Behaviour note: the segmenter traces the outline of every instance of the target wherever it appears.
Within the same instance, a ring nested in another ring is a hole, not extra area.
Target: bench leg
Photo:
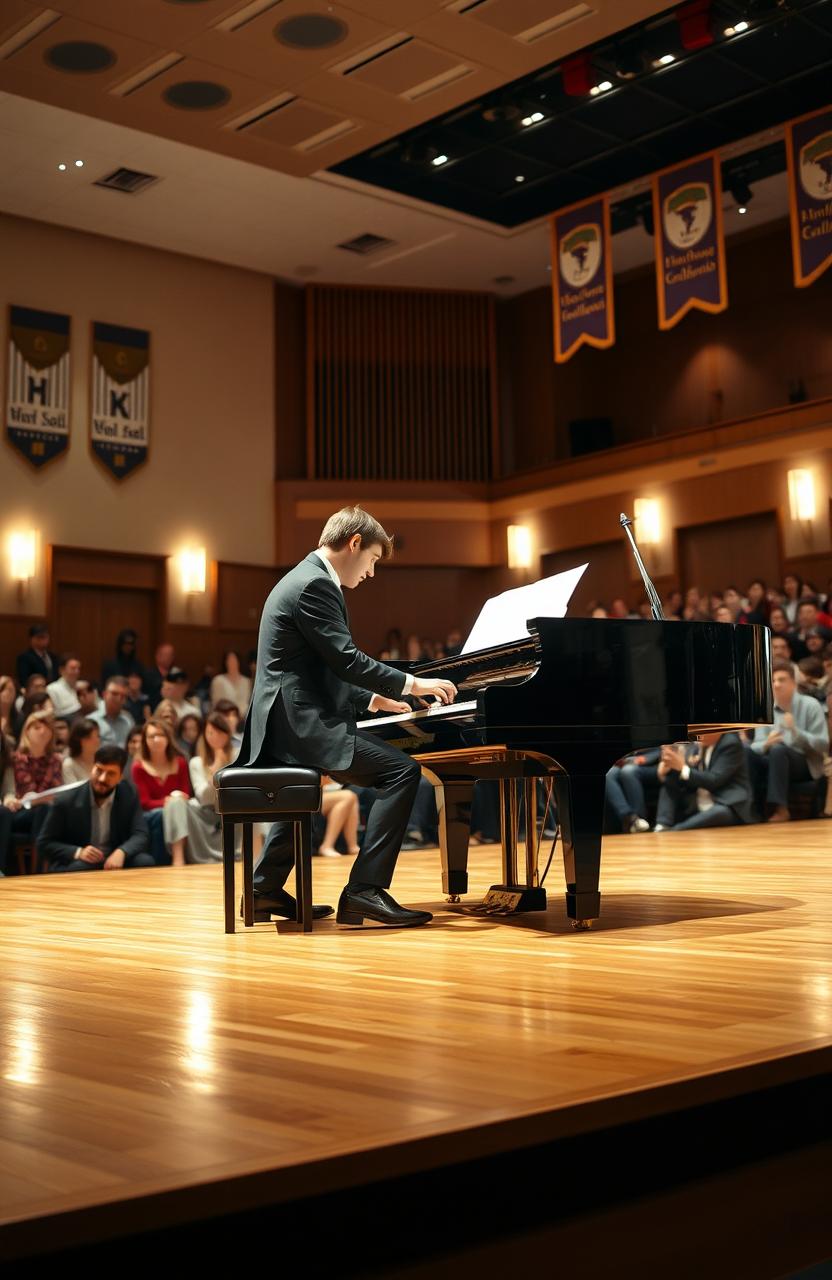
[[[242,859],[243,863],[243,875],[244,923],[246,927],[252,927],[254,923],[253,866],[253,824],[249,821],[243,823]]]
[[[311,826],[311,816],[306,814],[300,822],[296,822],[294,839],[295,849],[297,917],[304,933],[312,930],[312,888],[311,853],[312,849]]]
[[[223,879],[225,922],[225,933],[235,933],[234,865],[235,823],[224,818],[222,824],[223,858]]]

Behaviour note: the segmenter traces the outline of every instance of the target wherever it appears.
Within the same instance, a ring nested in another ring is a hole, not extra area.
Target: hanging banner
[[[798,287],[810,286],[832,263],[832,106],[787,123],[785,130],[789,178],[794,283]]]
[[[69,441],[70,359],[70,316],[13,305],[9,309],[9,333],[6,381],[6,433],[9,443],[38,468],[67,450]]]
[[[92,365],[92,381],[91,446],[94,453],[113,476],[121,478],[131,473],[146,460],[149,442],[149,349],[150,335],[148,331],[95,322],[93,326]]]
[[[552,281],[554,316],[555,362],[564,363],[584,344],[598,348],[609,348],[615,341],[609,201],[606,195],[566,208],[552,217]]]
[[[691,308],[716,313],[727,308],[727,288],[722,218],[720,160],[715,152],[659,172],[653,176],[653,202],[659,327],[664,330],[674,327]]]

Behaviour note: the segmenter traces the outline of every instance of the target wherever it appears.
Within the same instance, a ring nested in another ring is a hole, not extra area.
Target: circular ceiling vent
[[[216,108],[228,102],[231,96],[230,91],[223,85],[208,81],[185,81],[170,85],[163,92],[164,100],[170,105],[180,109],[191,110],[207,110]]]
[[[275,27],[274,34],[278,41],[293,48],[303,50],[312,50],[324,48],[339,43],[347,36],[349,29],[346,23],[333,16],[313,13],[286,18]]]
[[[116,54],[109,48],[99,43],[84,41],[69,41],[50,46],[45,55],[45,59],[49,65],[64,72],[83,73],[93,73],[102,71],[112,66],[116,61]]]

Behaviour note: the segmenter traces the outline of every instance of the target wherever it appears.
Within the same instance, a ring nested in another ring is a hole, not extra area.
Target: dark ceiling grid
[[[635,181],[687,157],[727,145],[826,104],[832,97],[832,0],[715,0],[713,8],[720,27],[750,15],[751,30],[689,54],[681,48],[673,10],[588,50],[597,83],[607,76],[615,89],[595,97],[570,97],[563,91],[557,65],[537,71],[485,97],[336,165],[335,172],[508,227],[516,227],[578,200]],[[644,65],[668,50],[678,59],[670,65],[621,81],[614,71],[623,51],[640,53]],[[748,160],[743,169],[749,180],[774,173],[775,154],[784,163],[783,147],[767,149],[758,169]],[[542,110],[545,120],[523,128],[521,118]],[[448,155],[448,162],[437,169],[430,161],[436,155]]]

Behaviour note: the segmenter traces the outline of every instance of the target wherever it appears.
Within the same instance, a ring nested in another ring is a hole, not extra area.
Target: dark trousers
[[[622,766],[613,766],[606,774],[605,794],[606,802],[613,810],[623,829],[626,822],[636,816],[647,818],[646,802],[641,774],[645,772],[655,775],[655,766],[641,766],[634,763]]]
[[[148,867],[156,865],[152,856],[149,852],[141,852],[125,856],[124,868],[129,869],[143,867]],[[67,864],[52,868],[56,872],[96,871],[103,870],[103,864],[91,864],[79,859],[75,859]]]
[[[330,771],[330,777],[343,784],[375,789],[377,794],[369,815],[362,848],[352,867],[349,883],[388,888],[391,882],[398,854],[406,832],[411,811],[418,789],[421,772],[419,765],[403,752],[369,734],[358,731],[355,752],[350,768],[343,771]],[[274,893],[282,887],[294,865],[292,823],[276,823],[270,831],[254,873],[254,890],[259,896]]]
[[[671,773],[665,780],[660,789],[656,818],[656,823],[668,829],[679,830],[740,825],[742,821],[730,806],[715,801],[712,807],[701,811],[696,808],[696,793],[681,786],[678,775]]]
[[[755,793],[762,801],[764,788],[765,801],[772,806],[785,808],[788,804],[789,787],[792,783],[810,780],[811,776],[806,757],[795,749],[783,743],[777,743],[771,747],[765,755],[750,750],[747,754]]]

